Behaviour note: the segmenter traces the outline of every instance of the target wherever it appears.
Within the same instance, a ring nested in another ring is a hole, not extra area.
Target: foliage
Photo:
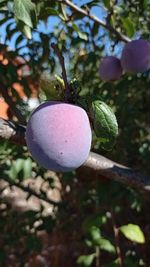
[[[93,150],[121,163],[141,170],[147,174],[150,170],[149,160],[150,154],[150,137],[149,133],[150,115],[150,92],[149,88],[150,80],[150,71],[136,75],[123,74],[120,80],[109,83],[100,80],[98,72],[100,61],[104,55],[113,55],[120,57],[124,42],[116,32],[121,33],[132,39],[141,38],[150,39],[149,23],[150,19],[150,0],[137,0],[133,1],[127,0],[115,1],[111,0],[95,1],[75,1],[81,4],[81,8],[89,13],[97,11],[106,23],[104,27],[96,21],[66,4],[72,1],[58,1],[48,0],[42,1],[32,0],[0,0],[0,27],[6,31],[6,35],[3,39],[4,44],[0,44],[0,51],[9,61],[7,65],[0,63],[0,93],[2,83],[8,88],[9,94],[25,117],[28,118],[30,111],[28,104],[24,102],[13,88],[14,82],[24,86],[25,93],[29,99],[31,95],[28,78],[18,76],[19,67],[12,63],[16,56],[21,56],[30,67],[30,76],[34,82],[41,84],[40,101],[64,95],[64,84],[61,78],[61,69],[54,51],[51,47],[52,42],[56,43],[64,56],[69,83],[77,92],[77,102],[87,110],[92,107],[95,115],[94,128],[104,130],[104,136],[97,137],[93,132]],[[141,198],[137,193],[114,182],[109,181],[102,177],[98,180],[95,174],[89,174],[85,177],[80,171],[67,174],[58,174],[61,185],[61,193],[62,205],[53,208],[51,214],[44,214],[43,201],[38,211],[27,211],[22,213],[13,210],[12,203],[5,199],[2,192],[0,200],[0,226],[1,238],[0,265],[5,266],[30,266],[30,257],[40,254],[44,247],[37,236],[40,231],[45,231],[49,234],[51,249],[53,249],[53,244],[63,248],[60,253],[54,250],[50,250],[49,261],[54,266],[75,266],[76,262],[80,266],[121,266],[118,260],[119,256],[117,251],[118,239],[124,266],[150,266],[149,251],[149,229],[150,213],[146,200]],[[48,185],[48,190],[55,190],[55,184],[50,173],[39,167],[30,157],[29,153],[25,147],[10,144],[0,140],[0,167],[1,179],[7,182],[7,187],[19,186],[30,178],[35,180],[41,177]],[[52,91],[47,91],[41,81],[44,74],[49,78],[44,82],[52,85]],[[47,201],[47,192],[40,188],[38,194],[41,199]],[[32,192],[26,187],[27,194],[26,199],[30,199]],[[6,49],[8,44],[13,45],[14,51]],[[115,113],[118,123],[119,130],[118,132],[116,120],[111,110]],[[11,255],[15,255],[15,261],[11,262]],[[104,150],[108,144],[108,151]],[[62,261],[65,254],[65,263]],[[51,241],[50,237],[56,235]],[[101,142],[106,139],[106,143]]]
[[[112,149],[112,147],[114,144],[115,139],[118,134],[118,126],[116,118],[113,112],[109,106],[103,102],[99,100],[97,100],[92,102],[91,113],[93,120],[94,129],[97,136],[98,137],[100,138],[100,143],[102,143],[102,147],[107,150]]]
[[[120,228],[120,230],[124,235],[126,237],[130,240],[134,242],[141,243],[145,243],[145,238],[143,234],[143,233],[138,225],[129,224],[127,225],[122,225]]]

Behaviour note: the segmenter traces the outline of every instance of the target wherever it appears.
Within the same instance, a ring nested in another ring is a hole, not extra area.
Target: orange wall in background
[[[25,63],[25,65],[21,67],[18,71],[18,75],[21,79],[21,77],[26,76],[26,78],[28,82],[29,87],[31,91],[31,98],[29,99],[37,99],[38,97],[38,83],[33,81],[31,76],[30,73],[30,69],[28,65],[26,63],[24,59],[19,56],[14,60],[13,59],[13,64],[16,66],[18,66]],[[0,117],[6,119],[10,119],[13,117],[11,113],[11,111],[8,105],[5,101],[1,94],[0,95]],[[24,87],[19,83],[15,82],[12,86],[17,92],[20,98],[26,100],[27,100],[27,97],[24,91]],[[9,60],[5,54],[6,53],[0,52],[0,64],[2,64],[6,66],[9,62]]]
[[[1,98],[0,99],[0,117],[6,119],[10,119],[11,117],[11,115],[8,104]]]

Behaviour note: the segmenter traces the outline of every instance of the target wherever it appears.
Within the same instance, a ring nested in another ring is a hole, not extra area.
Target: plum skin
[[[121,61],[122,68],[127,72],[133,74],[142,73],[146,71],[150,68],[150,42],[146,40],[142,39],[138,39],[140,40],[134,40],[126,44],[122,52]]]
[[[120,79],[120,78],[122,74],[122,69],[120,60],[114,56],[107,56],[105,57],[104,57],[100,64],[99,71],[100,78],[105,81],[114,81]]]
[[[91,142],[92,136],[91,129],[88,117],[85,111],[80,107],[70,104],[54,101],[47,101],[39,106],[31,115],[27,124],[26,133],[26,138],[27,146],[34,160],[38,162],[42,166],[47,169],[54,171],[67,172],[71,171],[77,168],[83,164],[88,157],[90,150],[91,146]]]

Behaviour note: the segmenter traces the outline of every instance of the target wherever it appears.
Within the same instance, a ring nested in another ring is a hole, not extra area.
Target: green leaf
[[[62,20],[67,21],[68,17],[67,18],[66,9],[65,11],[66,7],[62,4],[60,4],[59,9],[60,9],[59,14],[59,16]]]
[[[24,161],[23,159],[17,159],[15,163],[14,162],[14,167],[16,171],[17,174],[23,169]]]
[[[94,129],[96,136],[100,139],[101,143],[101,147],[102,147],[107,150],[111,150],[114,145],[116,137],[118,133],[118,126],[117,122],[116,117],[112,110],[108,105],[103,102],[99,100],[96,100],[92,102],[92,105],[90,111],[91,118],[93,119],[93,123]]]
[[[115,253],[115,248],[110,241],[104,238],[100,238],[99,241],[98,245],[100,248],[101,249],[106,251],[110,253]]]
[[[107,222],[107,217],[103,215],[97,214],[99,215],[92,215],[87,217],[84,221],[82,226],[84,231],[89,232],[91,228],[91,227],[95,226],[99,228],[100,227]]]
[[[8,11],[8,7],[6,6],[2,6],[1,8],[0,6],[0,11]]]
[[[48,7],[48,9],[47,7],[45,11],[47,15],[51,15],[58,16],[59,14],[59,13],[56,9]]]
[[[45,6],[44,2],[40,2],[36,4],[36,13],[39,18],[40,15],[42,11],[42,14]]]
[[[30,27],[22,22],[23,21],[16,20],[18,28],[25,36],[27,39],[31,39],[32,37],[31,27]]]
[[[145,238],[143,233],[141,229],[138,225],[132,224],[127,224],[129,225],[124,225],[119,228],[119,229],[124,236],[128,239],[134,242],[140,243],[142,243],[140,244],[145,243]]]
[[[8,5],[7,0],[0,0],[0,11],[8,11]]]
[[[82,267],[86,267],[91,266],[96,255],[95,254],[95,253],[88,255],[84,255],[80,256],[77,260],[77,265]]]
[[[94,242],[94,244],[97,244],[97,240],[98,242],[101,237],[101,233],[99,228],[95,226],[92,226],[89,231],[90,239],[91,237],[92,242]]]
[[[36,13],[36,7],[34,3],[33,3],[29,0],[14,0],[14,6],[13,11],[14,9],[14,14],[17,20],[24,22],[24,24],[28,25],[31,28],[36,27],[37,22]]]
[[[103,0],[104,4],[105,7],[109,9],[110,7],[110,0]]]
[[[28,25],[24,25],[22,31],[25,36],[27,39],[31,39],[32,38],[32,34],[31,29]]]
[[[146,9],[148,5],[148,0],[144,0],[143,3],[143,7]]]
[[[85,239],[85,242],[86,246],[91,247],[93,246],[93,244],[91,240],[87,239]]]
[[[101,249],[111,253],[114,253],[115,252],[115,248],[111,243],[110,241],[106,239],[101,236],[101,233],[99,228],[95,226],[92,226],[89,231],[90,238],[91,239],[87,241],[91,241],[95,247],[96,246],[97,246],[101,248]]]
[[[79,38],[84,40],[87,41],[88,39],[88,37],[86,33],[81,32],[81,31],[78,26],[74,23],[72,23],[72,27],[77,34],[78,34]]]
[[[32,160],[29,158],[28,158],[24,161],[23,168],[23,172],[24,176],[23,174],[24,177],[22,178],[26,179],[31,178],[32,166]]]
[[[13,164],[11,168],[9,169],[11,170],[6,171],[6,174],[13,180],[14,180],[18,177],[17,176],[16,170]]]
[[[6,173],[10,176],[12,180],[15,180],[18,176],[18,175],[21,171],[23,168],[24,160],[22,159],[18,159],[14,162],[13,163],[10,169],[10,171],[9,169]]]
[[[123,25],[126,30],[127,34],[130,38],[133,37],[133,36],[135,32],[134,26],[131,19],[129,18],[123,18],[122,21]]]

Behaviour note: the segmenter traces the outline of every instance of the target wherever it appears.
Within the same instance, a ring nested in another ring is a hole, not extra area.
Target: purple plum
[[[122,68],[128,73],[134,74],[146,72],[150,67],[150,42],[146,40],[142,39],[138,39],[140,40],[134,40],[126,44],[122,52],[121,60]]]
[[[103,58],[100,64],[99,72],[100,78],[104,81],[114,81],[120,79],[120,78],[122,74],[122,69],[121,64],[119,59],[114,56],[107,56]]]
[[[31,115],[27,124],[26,134],[26,138],[27,146],[33,157],[40,165],[47,169],[54,171],[66,172],[71,171],[77,168],[83,164],[88,157],[90,151],[92,135],[89,120],[85,110],[80,107],[71,104],[54,101],[47,101],[39,106]]]

